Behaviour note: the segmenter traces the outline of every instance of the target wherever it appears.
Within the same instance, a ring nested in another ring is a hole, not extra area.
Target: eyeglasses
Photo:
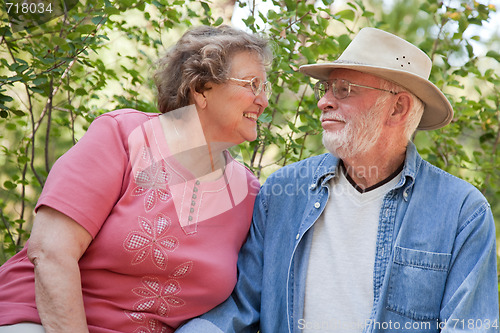
[[[380,88],[371,87],[352,83],[346,80],[340,79],[333,79],[330,84],[328,81],[319,81],[315,84],[314,88],[314,92],[315,96],[318,101],[326,94],[331,87],[333,87],[333,94],[335,98],[339,99],[343,99],[348,97],[351,91],[352,86],[383,91],[388,92],[394,95],[398,93]]]
[[[263,90],[267,99],[270,99],[272,92],[271,87],[271,83],[268,81],[262,81],[259,77],[255,77],[250,80],[239,79],[235,78],[229,78],[229,80],[236,81],[236,82],[245,83],[245,85],[250,85],[251,88],[256,97],[257,96],[263,91],[261,90]]]

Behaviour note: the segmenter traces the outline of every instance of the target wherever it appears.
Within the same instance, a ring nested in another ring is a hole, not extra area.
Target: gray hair
[[[227,82],[232,58],[236,53],[244,51],[255,53],[266,67],[272,60],[272,51],[267,42],[264,38],[227,26],[223,25],[218,27],[200,26],[187,31],[157,64],[158,68],[154,75],[154,79],[158,93],[158,107],[160,112],[165,113],[186,106],[190,104],[190,94],[191,90],[201,93],[207,90],[206,83],[211,82],[218,84]]]
[[[405,138],[411,140],[412,136],[416,131],[422,117],[424,110],[425,105],[418,97],[406,89],[399,85],[390,81],[381,78],[381,84],[380,88],[398,93],[401,92],[405,92],[409,93],[413,102],[413,107],[410,111],[408,115],[404,132]],[[385,102],[392,96],[388,94],[383,94],[379,99],[382,106]]]

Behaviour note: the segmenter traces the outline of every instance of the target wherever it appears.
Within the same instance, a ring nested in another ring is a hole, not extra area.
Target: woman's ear
[[[396,95],[396,100],[393,105],[392,112],[389,117],[388,120],[390,126],[398,126],[406,123],[407,118],[410,112],[412,112],[413,106],[413,101],[409,93],[405,92],[401,92]]]
[[[199,109],[204,109],[206,108],[208,103],[207,100],[207,92],[209,92],[212,87],[212,83],[211,82],[207,82],[204,86],[203,88],[196,87],[196,85],[194,85],[190,87],[191,95],[193,102]]]
[[[199,108],[201,109],[205,109],[207,105],[207,100],[203,92],[197,92],[193,89],[190,91],[192,91],[191,95],[195,105]]]

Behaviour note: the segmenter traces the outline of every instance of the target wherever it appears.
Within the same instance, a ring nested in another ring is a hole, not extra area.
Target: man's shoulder
[[[452,197],[457,202],[475,202],[476,204],[487,203],[487,201],[483,194],[471,183],[437,167],[427,161],[423,160],[416,178],[416,183],[428,189],[429,194],[434,193],[430,196],[437,196],[442,198],[443,196]]]
[[[474,186],[465,180],[458,177],[436,166],[425,160],[422,160],[422,163],[420,167],[419,174],[434,181],[438,181],[443,184],[451,185],[455,187],[462,188],[470,190],[476,189]]]

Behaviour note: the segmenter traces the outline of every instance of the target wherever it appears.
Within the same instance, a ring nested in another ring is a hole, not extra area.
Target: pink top
[[[93,236],[93,240],[79,263],[82,277],[82,288],[88,324],[91,332],[171,332],[186,320],[199,315],[218,305],[229,296],[235,284],[237,254],[245,239],[250,225],[253,207],[259,184],[254,175],[226,152],[226,165],[224,176],[213,182],[200,182],[169,153],[158,114],[148,114],[129,109],[111,112],[98,117],[81,140],[55,163],[36,207],[49,206],[67,215],[79,223]],[[40,322],[35,304],[33,267],[26,255],[28,245],[0,268],[0,326],[26,321]]]

